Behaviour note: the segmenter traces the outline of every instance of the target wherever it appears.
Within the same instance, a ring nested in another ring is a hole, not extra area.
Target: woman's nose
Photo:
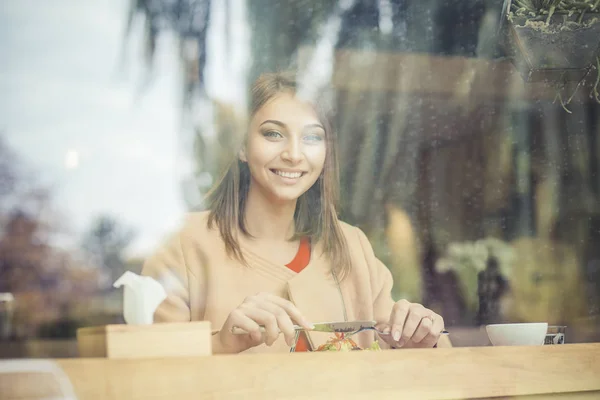
[[[295,164],[301,161],[303,156],[302,154],[301,147],[296,141],[291,141],[284,150],[281,155],[282,159],[291,162]]]

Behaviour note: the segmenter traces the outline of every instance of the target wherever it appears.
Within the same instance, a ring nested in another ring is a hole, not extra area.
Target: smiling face
[[[290,92],[281,92],[261,107],[252,118],[249,129],[246,146],[239,158],[246,162],[251,173],[250,191],[258,190],[265,198],[275,203],[295,201],[313,186],[323,171],[326,155],[325,130],[312,106],[298,99]]]

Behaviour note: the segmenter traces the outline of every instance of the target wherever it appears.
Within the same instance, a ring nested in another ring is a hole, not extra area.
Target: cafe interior
[[[6,33],[7,73],[0,81],[5,93],[0,116],[0,399],[255,399],[344,398],[471,399],[600,399],[600,2],[593,0],[117,0],[77,3],[61,0],[52,6],[14,0],[0,14],[0,32]],[[140,275],[145,262],[188,212],[206,210],[208,192],[228,164],[247,119],[248,87],[262,72],[293,71],[308,89],[324,87],[338,139],[340,219],[361,229],[394,279],[392,298],[420,303],[443,317],[451,348],[295,354],[213,355],[210,321],[165,324],[128,322],[125,308],[144,292],[113,284],[127,272]],[[528,328],[544,324],[540,343],[523,343]]]

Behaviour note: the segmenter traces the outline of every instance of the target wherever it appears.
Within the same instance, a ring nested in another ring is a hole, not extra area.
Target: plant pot
[[[507,51],[514,59],[515,67],[519,70],[525,81],[578,81],[583,78],[600,53],[600,13],[586,13],[578,24],[577,14],[568,18],[565,23],[565,14],[554,14],[547,25],[545,21],[530,22],[527,17],[513,16],[509,18],[511,0],[506,0],[502,16],[505,27]]]

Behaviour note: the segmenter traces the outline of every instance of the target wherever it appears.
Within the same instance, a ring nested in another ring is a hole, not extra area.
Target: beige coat
[[[331,266],[318,243],[313,249],[310,262],[306,268],[299,273],[295,273],[285,266],[272,263],[246,248],[242,248],[249,267],[226,255],[224,245],[217,228],[207,229],[208,211],[190,214],[181,230],[145,262],[142,274],[158,280],[167,290],[168,296],[155,313],[155,322],[170,322],[206,320],[211,322],[214,331],[218,331],[226,320],[230,312],[243,302],[246,297],[261,292],[270,292],[292,301],[311,322],[365,320],[388,321],[394,301],[391,296],[392,282],[391,273],[375,256],[367,237],[360,229],[341,222],[342,230],[347,241],[353,266],[351,273],[339,284],[331,273]],[[289,348],[281,335],[271,348],[264,345],[248,350],[248,352],[288,352]],[[332,335],[320,333],[309,333],[309,340],[314,348],[325,342]],[[356,336],[359,346],[368,347],[375,338],[373,332],[364,332]],[[381,340],[382,347],[387,347]]]

